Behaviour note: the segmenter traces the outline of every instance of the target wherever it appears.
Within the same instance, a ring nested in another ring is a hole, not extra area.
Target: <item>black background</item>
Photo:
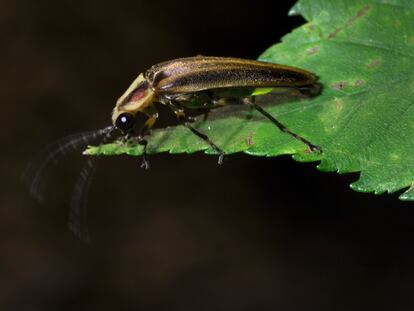
[[[0,50],[2,117],[0,240],[0,310],[356,310],[409,310],[414,306],[412,295],[414,272],[414,205],[397,201],[397,195],[377,196],[353,192],[348,186],[358,174],[339,175],[316,171],[316,163],[300,164],[288,157],[262,158],[240,154],[227,157],[225,164],[219,167],[216,158],[199,153],[191,155],[156,155],[151,157],[152,169],[147,172],[139,169],[140,159],[124,156],[101,159],[89,196],[89,223],[93,242],[85,246],[66,229],[67,215],[72,190],[84,158],[77,153],[59,163],[51,173],[47,202],[43,205],[34,200],[20,181],[20,175],[37,152],[50,142],[72,133],[101,128],[109,124],[111,110],[116,100],[136,76],[154,63],[178,57],[201,54],[255,58],[284,34],[304,22],[301,17],[288,17],[287,12],[294,1],[270,4],[265,1],[213,1],[203,2],[181,1],[83,1],[19,0],[0,5]]]

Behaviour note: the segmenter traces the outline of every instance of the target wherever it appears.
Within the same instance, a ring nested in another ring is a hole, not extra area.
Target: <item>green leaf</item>
[[[308,22],[283,38],[282,43],[274,45],[261,55],[260,60],[301,67],[317,74],[323,87],[322,94],[306,101],[297,99],[280,105],[266,105],[265,109],[291,130],[323,148],[321,154],[309,153],[304,145],[281,132],[270,122],[255,112],[243,110],[219,112],[205,122],[196,122],[195,126],[207,135],[228,154],[242,151],[253,155],[272,156],[283,154],[293,154],[295,159],[301,161],[321,161],[317,168],[324,171],[336,171],[340,173],[361,172],[359,180],[350,185],[354,190],[379,194],[386,192],[394,192],[407,187],[411,187],[399,197],[403,200],[414,200],[414,106],[412,102],[414,98],[414,0],[301,0],[291,9],[290,14],[301,14]],[[208,153],[215,153],[205,143],[182,126],[178,126],[154,131],[149,140],[149,152],[189,153],[204,150]],[[121,154],[138,155],[142,154],[142,146],[131,144],[123,145],[117,143],[88,148],[87,153],[93,155],[99,154],[112,155]]]

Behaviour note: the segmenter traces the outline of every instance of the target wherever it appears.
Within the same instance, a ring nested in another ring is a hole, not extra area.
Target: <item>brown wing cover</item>
[[[218,88],[245,87],[290,87],[309,85],[315,82],[317,79],[315,75],[307,71],[294,67],[265,62],[235,58],[221,57],[212,57],[199,56],[195,57],[182,58],[160,63],[151,67],[145,74],[146,77],[156,92],[168,94],[189,93]]]

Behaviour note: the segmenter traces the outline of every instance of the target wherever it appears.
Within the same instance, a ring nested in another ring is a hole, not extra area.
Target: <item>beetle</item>
[[[291,131],[255,102],[254,92],[263,88],[291,88],[303,90],[317,85],[317,76],[305,70],[289,66],[240,58],[196,56],[172,60],[156,64],[137,77],[121,97],[117,101],[112,113],[112,125],[102,129],[73,135],[63,138],[47,149],[47,155],[41,158],[40,166],[30,168],[25,177],[29,184],[31,193],[40,199],[43,197],[43,185],[48,168],[69,152],[87,144],[96,139],[100,139],[102,144],[109,140],[115,130],[119,130],[123,136],[125,141],[131,138],[144,145],[142,168],[149,169],[149,163],[146,156],[147,150],[147,142],[146,137],[158,118],[158,114],[155,104],[160,103],[172,109],[180,123],[206,142],[219,154],[219,165],[223,160],[224,152],[206,135],[194,128],[191,124],[191,119],[186,116],[185,109],[197,108],[207,112],[215,108],[232,104],[239,104],[248,105],[256,110],[273,123],[277,128],[302,142],[312,151],[320,151],[320,147],[313,144],[304,138]],[[72,197],[69,220],[69,227],[77,236],[84,240],[88,240],[85,211],[86,198],[91,179],[94,171],[94,161],[90,158],[82,169],[79,177],[76,183]],[[144,114],[147,119],[134,137],[138,114]]]
[[[218,107],[232,103],[246,104],[251,106],[267,118],[281,130],[307,145],[311,151],[319,151],[320,147],[313,144],[304,138],[291,131],[255,102],[251,92],[258,88],[278,88],[282,87],[299,88],[315,85],[317,78],[314,74],[305,70],[289,66],[266,62],[228,57],[194,56],[196,57],[180,58],[156,64],[137,77],[121,97],[117,101],[112,113],[112,121],[114,128],[119,129],[127,138],[131,136],[136,123],[138,113],[144,114],[147,118],[135,139],[144,146],[142,167],[147,169],[149,165],[146,157],[147,149],[147,141],[144,137],[155,123],[159,115],[154,104],[160,103],[172,109],[181,124],[188,128],[196,135],[208,143],[219,155],[218,163],[222,164],[224,152],[204,134],[194,128],[191,124],[191,119],[186,116],[185,108],[200,108],[206,111]]]

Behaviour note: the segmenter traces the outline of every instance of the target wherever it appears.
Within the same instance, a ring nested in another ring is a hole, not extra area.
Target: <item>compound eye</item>
[[[135,122],[135,119],[133,115],[129,113],[123,113],[119,115],[115,123],[115,126],[119,129],[124,132],[128,132],[132,130]]]

